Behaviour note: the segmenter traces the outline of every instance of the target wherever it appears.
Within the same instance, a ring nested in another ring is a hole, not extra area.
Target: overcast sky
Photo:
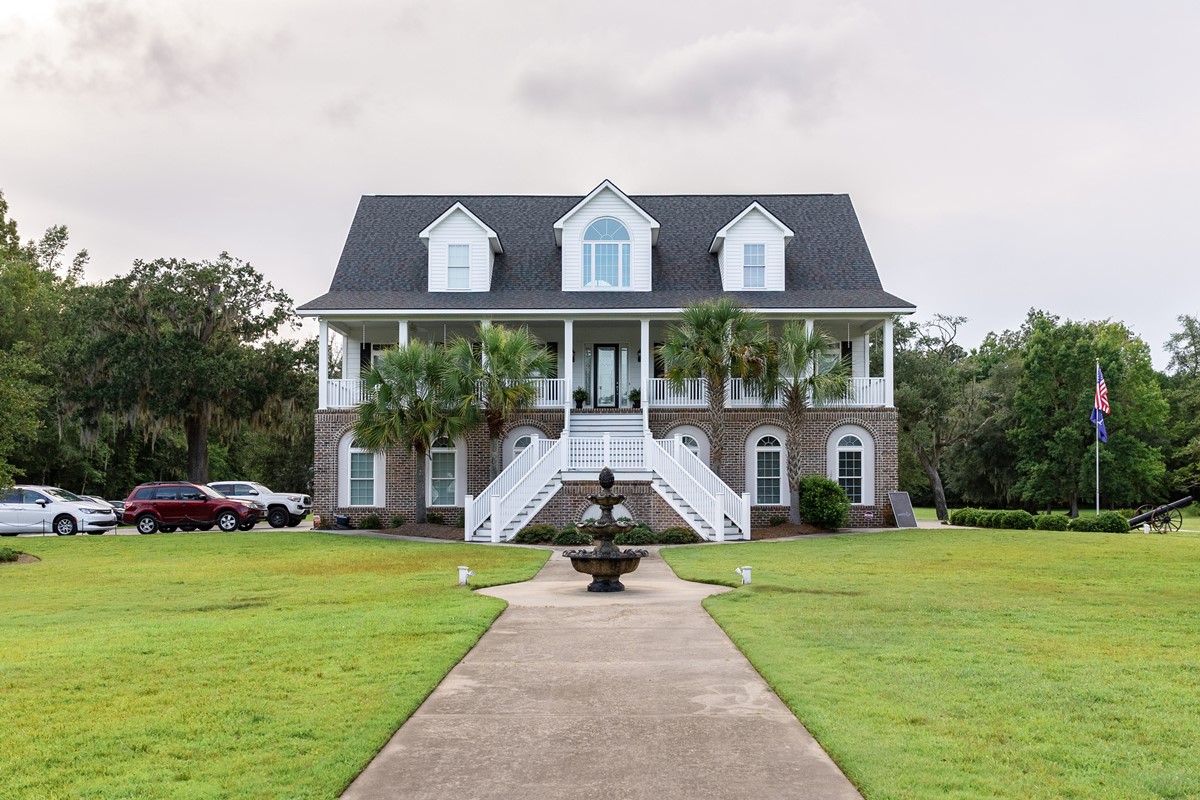
[[[1018,327],[1030,306],[1075,319],[1120,318],[1145,339],[1163,369],[1162,346],[1182,313],[1199,314],[1200,116],[1198,105],[1200,2],[1121,2],[810,1],[405,2],[401,0],[0,0],[0,185],[26,239],[59,222],[92,254],[89,278],[125,273],[135,258],[214,258],[222,249],[249,261],[301,303],[325,293],[360,194],[424,193],[583,194],[607,177],[628,193],[848,193],[853,199],[886,289],[918,305],[920,318],[939,312],[966,315],[963,343],[974,346],[987,331]]]

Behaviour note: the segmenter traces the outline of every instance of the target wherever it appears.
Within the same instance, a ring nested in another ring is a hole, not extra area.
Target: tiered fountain
[[[614,543],[614,537],[636,526],[634,522],[614,520],[611,509],[626,498],[622,495],[616,495],[611,491],[616,479],[610,468],[604,467],[599,474],[600,494],[588,496],[590,500],[601,508],[601,516],[597,521],[580,523],[576,528],[599,541],[593,550],[582,549],[565,551],[562,556],[570,558],[575,569],[580,572],[591,575],[593,579],[586,589],[590,592],[620,592],[626,589],[619,579],[622,575],[636,570],[642,558],[648,556],[648,551],[641,549],[620,550]]]

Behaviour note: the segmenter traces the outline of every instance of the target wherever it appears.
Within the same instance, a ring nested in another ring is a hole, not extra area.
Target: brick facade
[[[802,434],[805,473],[827,475],[827,446],[831,432],[843,424],[855,424],[869,431],[875,442],[874,505],[852,506],[849,524],[855,527],[880,527],[890,524],[891,514],[886,493],[898,490],[897,413],[894,409],[814,409],[807,411]],[[354,422],[354,410],[317,410],[315,440],[314,512],[331,521],[333,514],[347,514],[354,523],[369,514],[377,514],[386,525],[393,514],[414,520],[416,502],[412,455],[402,448],[390,448],[385,455],[385,504],[380,507],[338,507],[338,444]],[[783,426],[783,413],[777,410],[739,409],[726,411],[727,444],[721,478],[738,493],[746,491],[746,440],[755,429],[763,425]],[[682,518],[644,482],[625,482],[618,485],[635,520],[647,522],[655,529],[684,525]],[[596,484],[588,482],[565,482],[562,490],[536,515],[535,522],[557,525],[578,521],[590,503],[586,496],[596,492]],[[467,451],[466,494],[477,495],[487,487],[490,470],[490,450],[486,427],[479,425],[464,437]],[[680,425],[694,425],[709,434],[707,412],[700,409],[651,409],[649,413],[650,428],[655,438],[668,438]],[[523,412],[512,425],[534,425],[549,438],[559,438],[564,424],[562,411]],[[752,508],[752,527],[766,526],[772,517],[789,515],[785,505],[759,505]],[[450,522],[462,519],[462,507],[436,508]]]

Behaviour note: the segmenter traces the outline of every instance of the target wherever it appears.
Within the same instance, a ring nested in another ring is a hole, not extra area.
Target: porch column
[[[568,414],[573,401],[574,361],[573,338],[573,320],[564,318],[563,349],[563,368],[561,376],[566,381],[564,403],[565,408]]]
[[[361,379],[361,341],[352,337],[343,337],[344,342],[342,364],[342,379]]]
[[[407,345],[409,341],[409,337],[408,320],[404,319],[398,320],[398,347],[403,347]]]
[[[329,375],[328,340],[328,322],[324,319],[319,319],[319,342],[318,365],[319,378],[318,409],[324,409],[328,407],[328,379]]]
[[[883,350],[883,367],[885,382],[885,406],[894,408],[893,363],[893,318],[889,315],[884,321],[882,346]]]
[[[641,402],[644,408],[649,406],[649,382],[651,374],[650,366],[653,362],[653,354],[651,349],[650,332],[650,322],[649,318],[642,318],[640,322],[640,384]]]

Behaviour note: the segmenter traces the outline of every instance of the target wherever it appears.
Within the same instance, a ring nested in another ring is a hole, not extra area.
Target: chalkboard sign
[[[888,495],[896,522],[896,528],[917,528],[917,523],[908,492],[889,492]]]

